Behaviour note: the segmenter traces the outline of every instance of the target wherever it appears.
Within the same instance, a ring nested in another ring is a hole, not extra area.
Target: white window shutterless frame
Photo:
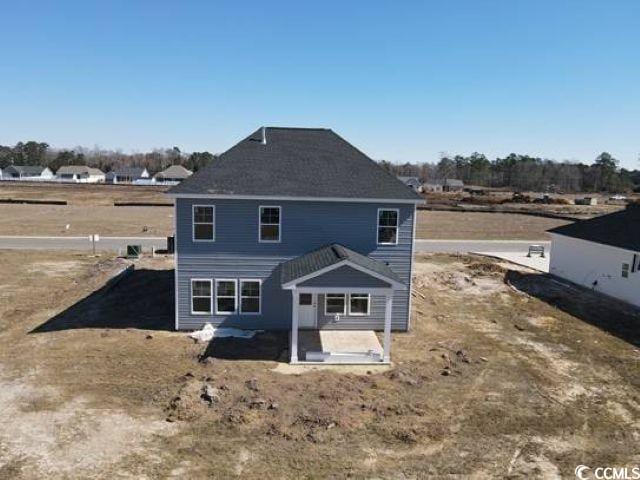
[[[398,241],[399,217],[399,209],[380,208],[377,212],[377,227],[376,231],[377,239],[377,244],[382,245],[397,245]]]
[[[281,240],[282,210],[281,206],[259,206],[259,243],[279,243]]]
[[[215,241],[215,206],[211,205],[192,205],[192,240],[195,242],[211,242]]]

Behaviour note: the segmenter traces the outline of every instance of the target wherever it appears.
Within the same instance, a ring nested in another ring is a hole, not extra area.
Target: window
[[[622,269],[621,276],[624,278],[628,278],[629,276],[629,271],[630,267],[629,263],[622,263]]]
[[[336,314],[345,315],[346,311],[345,298],[345,294],[326,294],[325,299],[325,315],[334,315]]]
[[[215,231],[214,227],[215,219],[215,210],[214,206],[205,206],[193,205],[193,240],[198,241],[213,241],[215,238]]]
[[[235,313],[237,309],[236,300],[236,280],[216,280],[216,314],[230,314]]]
[[[260,224],[259,239],[260,242],[280,242],[281,214],[281,207],[277,206],[259,206],[259,220]]]
[[[369,308],[370,302],[370,298],[369,294],[359,293],[354,293],[349,295],[349,315],[360,316],[364,316],[369,315],[370,311]]]
[[[311,306],[313,303],[313,295],[309,293],[300,293],[299,296],[299,305],[302,306]]]
[[[212,281],[205,279],[191,279],[191,314],[210,314],[212,310]]]
[[[258,280],[240,280],[240,309],[241,313],[254,314],[259,314],[261,310],[261,282]]]
[[[397,242],[399,209],[378,209],[377,236],[377,244],[397,245]]]

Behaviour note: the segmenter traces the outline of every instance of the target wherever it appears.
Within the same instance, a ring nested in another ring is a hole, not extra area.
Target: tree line
[[[489,160],[484,154],[474,153],[468,156],[458,155],[454,156],[442,155],[438,163],[407,163],[399,165],[386,161],[380,162],[383,167],[395,175],[414,176],[424,181],[440,181],[446,178],[462,180],[465,184],[496,188],[508,188],[518,191],[612,192],[640,191],[640,171],[619,168],[619,161],[607,152],[603,152],[590,164],[579,162],[557,161],[513,153],[503,158]]]
[[[52,149],[47,143],[32,141],[19,142],[13,146],[6,146],[0,145],[0,168],[4,168],[10,165],[24,165],[48,167],[55,172],[62,166],[71,165],[85,165],[99,169],[106,172],[122,167],[144,167],[151,172],[159,172],[172,165],[181,165],[190,170],[197,171],[215,159],[215,155],[207,151],[187,153],[183,152],[177,147],[162,149],[155,149],[150,152],[142,153],[125,153],[118,151],[95,148],[89,149],[82,147],[77,147],[73,149]]]

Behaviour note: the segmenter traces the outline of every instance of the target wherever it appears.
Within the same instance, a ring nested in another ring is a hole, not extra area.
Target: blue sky
[[[562,159],[590,161],[603,150],[609,150],[629,168],[640,167],[640,1],[576,1],[367,1],[151,2],[86,0],[75,2],[3,2],[0,33],[0,145],[30,139],[46,141],[55,147],[96,146],[138,151],[176,145],[185,150],[223,151],[260,125],[331,127],[374,158],[402,162],[437,161],[440,152],[467,154],[477,150],[492,157],[517,152]]]

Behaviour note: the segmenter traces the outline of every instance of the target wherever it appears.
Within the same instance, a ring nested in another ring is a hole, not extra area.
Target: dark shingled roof
[[[281,283],[285,284],[325,268],[347,260],[365,269],[376,273],[398,283],[403,283],[397,274],[386,264],[356,252],[338,244],[331,244],[288,261],[282,264],[281,277]]]
[[[259,129],[222,154],[210,164],[170,190],[169,194],[207,194],[249,196],[375,199],[405,200],[409,202],[420,202],[422,198],[360,151],[329,129],[265,127],[266,144],[262,142],[263,129]]]
[[[551,229],[549,232],[580,239],[612,246],[634,251],[640,252],[640,205],[630,205],[624,210],[586,220],[582,220],[571,224]]]
[[[145,170],[145,167],[121,167],[115,169],[115,175],[119,176],[136,177],[141,177]]]

